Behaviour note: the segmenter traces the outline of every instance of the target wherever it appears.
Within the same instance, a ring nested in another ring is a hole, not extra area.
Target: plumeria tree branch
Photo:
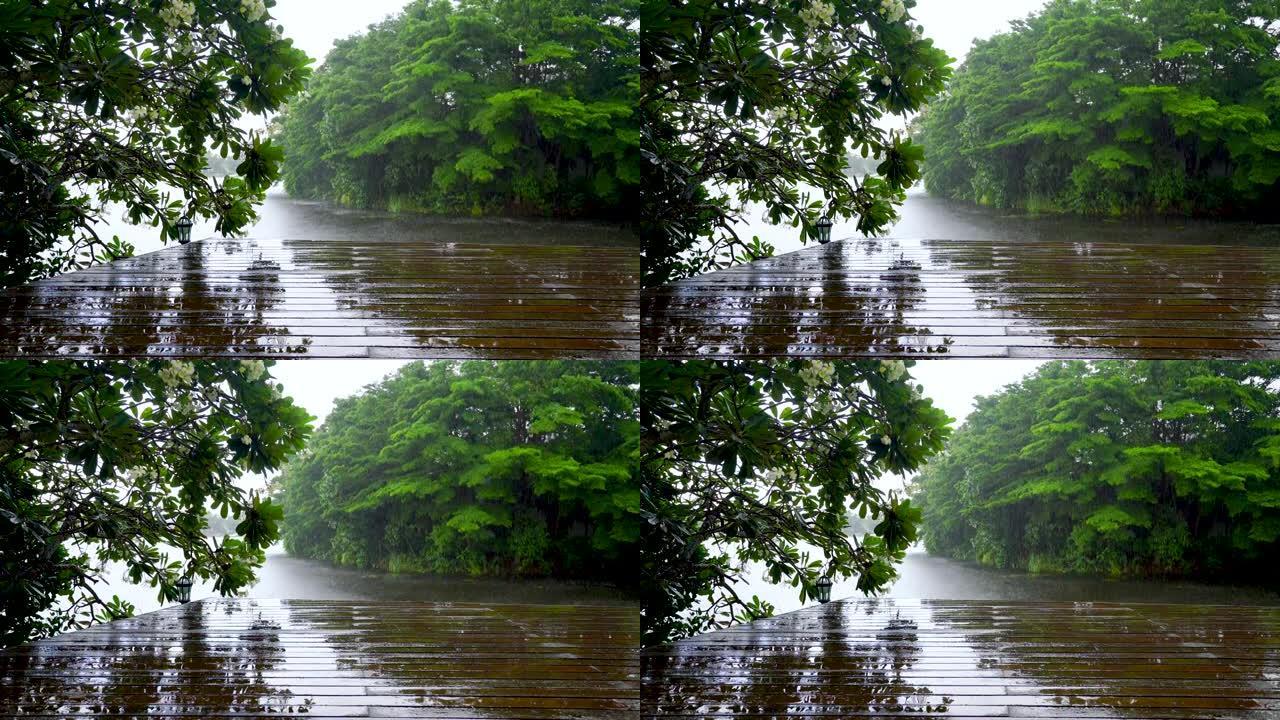
[[[50,0],[36,4],[23,0],[0,0],[0,151],[0,272],[0,285],[11,285],[133,253],[119,237],[102,238],[94,226],[120,207],[130,223],[156,225],[165,239],[177,239],[176,221],[184,214],[214,219],[218,233],[235,234],[254,222],[254,208],[280,173],[281,151],[245,127],[244,117],[274,113],[306,83],[309,59],[286,40],[268,12],[274,0]],[[204,173],[209,151],[242,159],[235,174],[220,183]]]
[[[911,0],[863,0],[838,4],[815,0],[654,0],[644,5],[641,34],[643,149],[647,178],[641,195],[646,284],[655,284],[769,255],[774,250],[756,236],[745,240],[733,227],[750,207],[762,207],[766,221],[800,228],[802,240],[815,240],[819,216],[855,218],[859,232],[874,233],[889,224],[906,188],[920,177],[921,150],[884,126],[886,116],[910,114],[943,89],[950,61],[910,20]],[[851,152],[882,159],[875,173],[859,179],[846,172]]]
[[[642,502],[650,530],[644,535],[645,594],[642,607],[645,641],[652,643],[768,615],[773,609],[758,598],[743,598],[735,586],[751,571],[763,572],[770,582],[792,585],[802,601],[812,597],[819,576],[857,577],[860,590],[873,593],[894,578],[894,566],[914,537],[919,515],[908,501],[876,487],[879,477],[912,471],[941,448],[951,421],[927,400],[902,361],[845,363],[795,362],[646,363],[642,384]],[[879,520],[874,532],[856,536],[848,531],[851,512]]]
[[[95,584],[109,564],[120,564],[130,582],[150,584],[162,601],[177,598],[176,582],[183,573],[213,581],[216,591],[231,595],[251,582],[265,550],[279,536],[280,507],[243,489],[236,481],[245,473],[272,470],[301,449],[310,431],[310,416],[282,395],[265,362],[0,362],[0,493],[0,643],[2,647],[132,612],[125,602],[101,597]],[[208,538],[206,516],[212,510],[241,520],[234,537]]]

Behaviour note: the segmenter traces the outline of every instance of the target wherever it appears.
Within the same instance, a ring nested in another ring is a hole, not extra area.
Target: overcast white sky
[[[285,394],[293,398],[295,403],[304,407],[318,419],[314,422],[317,427],[324,421],[338,398],[354,395],[365,386],[378,382],[409,362],[396,360],[367,360],[294,360],[277,362],[271,369],[271,373],[285,388]]]
[[[977,397],[993,395],[1007,385],[1017,382],[1046,361],[999,359],[967,360],[935,359],[919,361],[910,370],[910,375],[924,387],[924,395],[933,400],[934,404],[954,419],[953,427],[958,429],[972,411]],[[875,484],[884,491],[901,489],[914,474],[906,476],[884,476]]]
[[[375,383],[393,373],[409,361],[371,360],[291,360],[277,362],[272,368],[271,373],[284,387],[287,395],[317,418],[316,427],[323,423],[337,399],[355,394],[367,385]],[[925,387],[925,394],[959,423],[971,412],[976,396],[993,394],[1004,386],[1017,381],[1035,369],[1042,362],[1026,360],[930,360],[917,362],[910,372]]]
[[[271,16],[285,28],[284,36],[294,40],[296,46],[317,61],[321,61],[336,40],[364,32],[369,25],[377,23],[389,16],[398,13],[410,0],[278,0],[276,6],[270,9]]]
[[[924,27],[925,36],[934,40],[936,45],[958,60],[963,60],[974,39],[984,39],[1007,29],[1010,21],[1023,18],[1045,6],[1045,0],[919,0],[918,5],[909,12]]]
[[[981,360],[934,359],[917,362],[909,371],[924,387],[926,396],[955,420],[957,426],[972,412],[975,397],[992,395],[1005,386],[1018,381],[1035,370],[1044,361],[999,359]]]
[[[409,0],[279,0],[271,12],[273,17],[285,27],[285,35],[293,39],[296,45],[314,59],[322,60],[335,40],[363,32],[370,25],[378,22],[402,9]],[[963,59],[974,38],[984,38],[1007,28],[1009,21],[1027,16],[1044,5],[1044,0],[921,0],[911,12],[916,20],[924,25],[926,34],[954,58]]]
[[[380,381],[410,361],[367,360],[304,360],[278,361],[271,369],[272,376],[284,386],[284,395],[292,398],[296,404],[307,409],[316,419],[313,424],[318,429],[332,409],[337,399],[354,395],[366,386]],[[251,474],[241,478],[237,484],[247,489],[262,489],[268,480],[266,476]]]

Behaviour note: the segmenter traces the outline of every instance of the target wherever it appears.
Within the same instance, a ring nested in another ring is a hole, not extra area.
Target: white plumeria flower
[[[134,123],[139,126],[144,125],[157,119],[159,114],[156,110],[148,106],[143,106],[133,111]]]
[[[190,384],[194,378],[195,374],[195,367],[192,363],[180,361],[171,361],[163,368],[158,373],[162,381],[166,387],[171,389]]]
[[[793,124],[799,121],[799,112],[794,108],[787,106],[783,106],[772,111],[775,124],[780,126]]]
[[[246,360],[239,363],[244,373],[246,378],[251,381],[257,381],[266,375],[267,370],[264,362],[260,360]]]
[[[828,362],[818,361],[811,361],[799,373],[800,377],[805,384],[811,388],[828,383],[834,378],[835,368],[834,364]]]
[[[823,27],[832,23],[835,16],[835,6],[820,0],[815,0],[799,12],[800,17],[810,31]]]
[[[241,440],[244,445],[248,446],[252,444],[252,440],[250,436],[246,434],[241,437]]]
[[[903,0],[880,0],[881,11],[890,22],[897,22],[903,18],[906,14],[906,7]]]
[[[252,22],[256,22],[266,15],[266,7],[263,0],[241,0],[240,5],[240,9],[245,18]]]
[[[889,446],[892,442],[892,438],[887,434],[881,436],[881,441],[884,445]]]
[[[901,360],[887,360],[879,362],[885,378],[891,381],[895,381],[906,375],[907,371],[905,362]]]
[[[171,0],[171,2],[160,10],[159,16],[169,30],[173,31],[182,26],[191,24],[195,17],[195,7],[193,3],[186,0]]]

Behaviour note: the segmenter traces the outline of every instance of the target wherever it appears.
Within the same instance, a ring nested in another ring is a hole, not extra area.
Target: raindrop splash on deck
[[[370,241],[263,240],[229,238],[195,242],[0,291],[0,357],[370,357],[531,359],[554,358],[636,358],[639,350],[639,257],[635,248]]]
[[[870,239],[852,240],[810,248],[678,282],[643,293],[642,352],[645,357],[739,358],[744,357],[923,357],[1124,358],[1280,358],[1280,253],[1268,247],[1077,242],[998,242]]]
[[[647,718],[742,718],[813,717],[861,720],[870,717],[1126,719],[1275,718],[1280,710],[1280,608],[1082,603],[852,600],[806,609],[646,650],[642,657],[642,715]]]
[[[181,718],[234,717],[381,717],[579,720],[636,718],[639,703],[638,610],[628,607],[391,602],[282,601],[221,599],[197,602],[99,626],[0,652],[0,717],[65,718],[136,716]]]

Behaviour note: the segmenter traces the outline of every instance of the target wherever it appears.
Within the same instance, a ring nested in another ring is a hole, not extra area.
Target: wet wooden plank
[[[1280,255],[1274,248],[1218,245],[1168,245],[1089,242],[988,242],[941,240],[851,240],[811,248],[675,283],[642,293],[642,352],[645,357],[842,357],[915,358],[924,357],[1131,358],[1167,359],[1193,357],[1252,359],[1280,357]]]
[[[639,255],[636,248],[609,246],[470,245],[457,243],[385,242],[242,239],[212,239],[171,248],[0,292],[0,357],[63,358],[114,357],[346,357],[540,359],[552,358],[617,359],[638,357],[640,341]]]
[[[1226,606],[870,600],[849,600],[806,609],[647,650],[642,655],[642,716],[648,718],[905,717],[1100,718],[1262,718],[1280,715],[1280,608]]]
[[[0,717],[66,718],[135,715],[174,717],[365,717],[476,718],[547,720],[635,718],[639,708],[639,611],[629,606],[492,605],[449,603],[290,601],[221,599],[195,602],[0,652]]]

